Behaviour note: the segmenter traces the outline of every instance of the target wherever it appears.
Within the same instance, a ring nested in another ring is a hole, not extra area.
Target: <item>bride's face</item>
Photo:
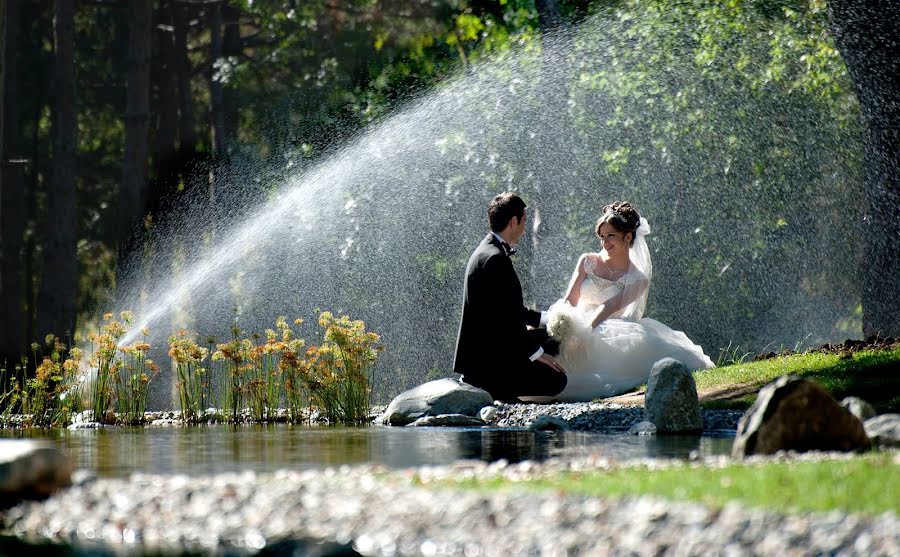
[[[604,223],[600,225],[600,234],[601,246],[608,254],[613,255],[626,253],[630,247],[631,233],[624,234],[608,223]]]

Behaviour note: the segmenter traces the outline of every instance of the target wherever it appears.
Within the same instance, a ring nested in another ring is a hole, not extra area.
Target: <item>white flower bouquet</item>
[[[548,311],[548,317],[547,330],[550,336],[561,343],[571,334],[577,323],[579,318],[578,311],[566,301],[562,300],[552,305]]]

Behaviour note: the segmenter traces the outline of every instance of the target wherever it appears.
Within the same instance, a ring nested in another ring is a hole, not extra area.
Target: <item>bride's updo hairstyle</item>
[[[640,224],[640,216],[636,209],[628,202],[615,202],[604,206],[602,216],[598,219],[595,230],[596,235],[600,237],[600,228],[602,224],[607,223],[623,234],[632,233],[630,245],[634,245],[635,234]]]

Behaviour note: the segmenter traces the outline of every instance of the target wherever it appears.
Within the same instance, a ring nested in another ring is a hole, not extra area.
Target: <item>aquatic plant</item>
[[[245,383],[245,378],[251,365],[250,360],[250,352],[253,348],[253,344],[249,339],[243,338],[241,330],[235,322],[231,329],[232,339],[227,343],[216,345],[217,350],[211,354],[211,367],[221,372],[224,376],[222,383],[220,398],[223,402],[222,409],[226,421],[237,421],[243,408],[244,397],[247,387]]]
[[[116,378],[116,403],[117,421],[128,424],[135,425],[143,423],[149,394],[149,383],[159,372],[159,366],[146,356],[151,347],[149,343],[142,341],[128,346],[123,346],[118,349],[122,355],[122,363],[119,367],[119,372]]]
[[[93,356],[89,363],[90,369],[95,371],[90,390],[90,410],[95,421],[111,423],[115,422],[115,416],[112,412],[116,386],[116,380],[122,364],[117,357],[119,340],[128,330],[125,325],[132,321],[132,312],[124,311],[120,314],[121,322],[113,319],[113,313],[105,313],[102,320],[106,322],[100,328],[99,332],[88,335],[93,351]]]
[[[197,422],[203,414],[203,395],[204,381],[208,370],[202,365],[207,356],[208,350],[199,346],[197,342],[189,337],[187,330],[179,330],[176,335],[170,338],[168,355],[172,359],[176,369],[178,379],[177,384],[182,414],[182,420],[186,422]]]
[[[12,425],[12,415],[18,413],[21,417],[20,426],[44,427],[65,425],[71,421],[72,415],[80,410],[80,390],[81,382],[78,373],[78,363],[83,355],[79,348],[70,349],[54,335],[47,335],[44,347],[37,343],[32,344],[32,356],[35,366],[34,376],[27,376],[28,360],[24,359],[10,374],[5,365],[0,367],[0,384],[3,388],[0,398],[0,424],[7,426]]]
[[[370,366],[375,362],[378,352],[383,348],[379,345],[380,337],[375,333],[366,331],[364,321],[352,320],[346,316],[335,317],[331,312],[324,311],[319,316],[319,324],[324,330],[323,342],[318,346],[311,346],[306,352],[306,371],[304,375],[313,404],[325,413],[326,418],[333,423],[361,423],[366,421],[370,407],[371,381],[369,375]]]

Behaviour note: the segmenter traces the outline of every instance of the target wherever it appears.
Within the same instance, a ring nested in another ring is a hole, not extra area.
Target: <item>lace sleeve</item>
[[[583,267],[585,272],[590,275],[593,275],[597,265],[595,257],[591,254],[584,254],[584,260]]]

